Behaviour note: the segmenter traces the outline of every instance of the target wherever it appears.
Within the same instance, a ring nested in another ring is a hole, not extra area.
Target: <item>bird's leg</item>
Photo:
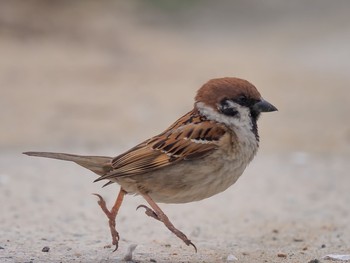
[[[123,200],[124,196],[126,193],[121,187],[117,198],[114,205],[110,211],[107,207],[105,201],[100,194],[95,194],[99,199],[98,203],[101,208],[106,215],[109,220],[109,225],[111,233],[112,239],[112,244],[115,245],[115,251],[114,249],[115,252],[118,248],[119,235],[116,229],[116,217]]]
[[[138,206],[138,208],[142,207],[146,209],[145,213],[149,216],[164,223],[164,225],[187,245],[189,246],[189,245],[193,246],[196,252],[197,252],[197,248],[196,247],[187,237],[184,233],[179,230],[172,224],[168,218],[160,208],[152,199],[148,194],[144,193],[142,193],[143,198],[147,201],[151,208],[147,207],[148,206],[142,205]]]

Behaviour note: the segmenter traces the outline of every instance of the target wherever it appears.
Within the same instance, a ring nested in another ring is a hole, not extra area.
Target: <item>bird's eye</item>
[[[244,95],[240,95],[242,96],[239,96],[236,100],[238,104],[244,104],[248,102],[248,98]]]

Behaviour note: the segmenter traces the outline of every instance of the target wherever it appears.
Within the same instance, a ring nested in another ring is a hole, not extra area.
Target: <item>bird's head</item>
[[[262,112],[269,112],[276,111],[277,108],[262,98],[256,87],[247,81],[242,79],[230,77],[220,78],[210,80],[199,89],[195,98],[195,106],[199,111],[203,115],[209,119],[223,123],[229,126],[241,126],[248,125],[253,130],[257,129],[256,124],[257,120]]]

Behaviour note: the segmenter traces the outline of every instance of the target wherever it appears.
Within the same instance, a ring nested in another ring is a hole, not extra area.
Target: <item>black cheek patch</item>
[[[226,108],[221,110],[223,114],[227,115],[228,116],[236,116],[238,113],[238,111],[232,108]]]
[[[219,108],[222,113],[227,116],[235,116],[239,113],[238,112],[235,107],[233,107],[229,102],[228,103],[229,99],[223,99],[220,104]]]

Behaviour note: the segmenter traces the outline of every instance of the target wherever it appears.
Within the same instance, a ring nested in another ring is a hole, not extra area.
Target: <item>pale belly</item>
[[[223,191],[235,183],[243,172],[247,163],[235,160],[230,162],[226,161],[209,160],[205,162],[198,160],[199,161],[186,162],[162,169],[156,171],[151,173],[131,177],[121,178],[117,181],[128,193],[135,194],[140,194],[140,191],[148,193],[155,202],[166,203],[186,203],[201,200],[210,197]]]

